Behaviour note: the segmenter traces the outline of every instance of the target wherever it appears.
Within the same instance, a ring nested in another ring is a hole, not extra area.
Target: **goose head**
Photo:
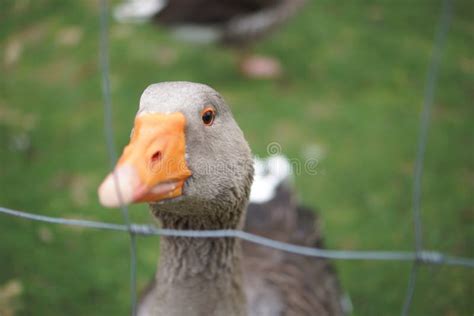
[[[166,82],[151,85],[143,92],[129,143],[125,148],[113,172],[105,178],[98,190],[99,198],[102,205],[108,207],[118,207],[122,204],[146,202],[163,211],[183,214],[201,212],[211,212],[217,209],[224,209],[237,206],[243,208],[248,199],[253,173],[253,159],[248,145],[228,106],[220,95],[213,89],[206,85],[187,82]]]

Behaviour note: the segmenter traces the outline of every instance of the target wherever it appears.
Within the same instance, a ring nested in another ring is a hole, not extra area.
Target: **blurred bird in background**
[[[237,50],[238,59],[238,69],[245,76],[249,78],[266,79],[277,78],[282,75],[282,66],[277,59],[269,56],[255,55],[250,52],[253,44],[267,35],[286,22],[290,17],[294,16],[303,5],[306,0],[128,0],[115,8],[114,15],[117,21],[126,23],[130,22],[141,23],[150,21],[170,28],[178,39],[201,44],[217,43]]]

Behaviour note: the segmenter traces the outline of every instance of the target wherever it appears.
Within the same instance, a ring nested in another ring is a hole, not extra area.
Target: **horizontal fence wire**
[[[131,224],[129,228],[127,225],[95,221],[72,219],[68,219],[41,215],[0,207],[0,212],[9,215],[31,220],[57,224],[76,226],[106,230],[125,232],[131,231],[136,235],[148,236],[153,235],[176,237],[201,238],[238,238],[256,244],[295,254],[312,257],[341,260],[367,260],[390,261],[413,261],[418,260],[424,263],[433,264],[441,264],[474,268],[474,259],[447,255],[437,251],[421,251],[417,256],[416,252],[404,251],[373,251],[351,250],[333,250],[307,247],[278,241],[239,230],[204,230],[200,231],[186,230],[162,229],[151,225],[143,224]]]

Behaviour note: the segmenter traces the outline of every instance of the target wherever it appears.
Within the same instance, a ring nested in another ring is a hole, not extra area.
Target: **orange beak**
[[[185,132],[186,119],[182,113],[174,113],[170,114],[141,114],[135,120],[134,131],[130,142],[125,148],[113,172],[108,175],[99,188],[98,193],[101,204],[109,208],[136,202],[155,202],[179,196],[181,195],[184,183],[191,173],[186,164],[185,155],[186,151],[185,144]]]

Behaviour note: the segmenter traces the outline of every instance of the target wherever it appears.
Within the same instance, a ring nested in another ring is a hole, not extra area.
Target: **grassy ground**
[[[301,15],[282,30],[255,47],[255,51],[279,57],[286,71],[285,79],[274,81],[248,81],[235,72],[233,52],[209,46],[199,47],[177,42],[165,32],[150,25],[111,25],[111,74],[116,140],[120,146],[126,144],[140,93],[149,83],[170,80],[186,80],[208,83],[220,91],[229,102],[255,153],[265,156],[267,143],[278,141],[288,157],[302,159],[316,155],[320,159],[317,175],[298,174],[295,181],[303,202],[320,209],[329,248],[412,250],[411,181],[423,87],[440,5],[439,1],[367,1],[343,4],[325,0],[311,2]],[[108,168],[104,140],[98,57],[98,1],[22,1],[2,0],[0,14],[0,205],[47,215],[121,222],[120,213],[99,207],[95,189]],[[42,224],[0,215],[0,316],[16,311],[18,315],[126,315],[129,304],[127,235]],[[474,223],[474,105],[474,7],[472,1],[455,2],[455,13],[444,56],[429,138],[423,192],[424,239],[426,247],[473,258]],[[360,262],[337,262],[342,284],[352,297],[356,315],[398,315],[404,297],[410,265],[406,263]],[[465,268],[429,266],[422,268],[415,292],[413,315],[471,315],[474,311],[473,291],[474,272]],[[158,241],[154,238],[139,238],[139,286],[143,286],[154,271]],[[146,222],[151,220],[144,205],[131,208],[134,221]]]

